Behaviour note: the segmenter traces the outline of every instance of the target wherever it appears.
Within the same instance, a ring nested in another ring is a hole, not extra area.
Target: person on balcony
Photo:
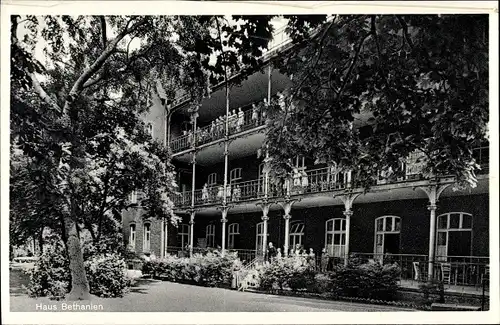
[[[213,120],[210,126],[210,140],[214,140],[215,136],[216,125],[216,121],[214,120]]]
[[[241,190],[239,186],[240,185],[236,185],[233,191],[233,199],[234,201],[238,201],[241,197]]]
[[[230,132],[232,132],[236,129],[237,125],[237,115],[236,110],[232,110],[230,115],[229,118],[229,124]]]
[[[241,109],[241,106],[238,110],[237,117],[238,115],[236,130],[237,128],[237,132],[241,131],[242,128],[244,124],[244,113]]]
[[[231,199],[231,195],[232,193],[231,188],[231,184],[229,184],[227,185],[226,194],[226,199],[229,200]]]
[[[309,184],[308,176],[305,170],[303,169],[301,172],[301,185],[304,191],[308,188]]]
[[[224,195],[224,188],[223,186],[219,186],[217,194],[217,198],[220,200],[222,200]]]
[[[207,183],[205,183],[202,189],[202,201],[206,203],[209,200],[208,187]]]
[[[301,175],[298,169],[299,168],[294,167],[293,170],[293,183],[294,189],[293,193],[296,194],[298,191],[301,185]]]
[[[327,249],[326,247],[322,249],[321,262],[321,273],[326,273],[328,268],[329,259],[330,257],[328,253]]]
[[[276,257],[277,259],[281,259],[282,257],[281,248],[277,248],[277,252]]]
[[[254,102],[252,105],[252,120],[256,127],[258,126],[259,122],[259,110],[256,104]]]

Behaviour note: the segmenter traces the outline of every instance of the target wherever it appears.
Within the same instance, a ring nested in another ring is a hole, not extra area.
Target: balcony
[[[291,175],[289,179],[284,181],[279,185],[270,182],[268,192],[268,198],[282,198],[287,194],[291,196],[302,195],[326,192],[341,191],[351,186],[355,186],[355,181],[350,180],[349,172],[337,171],[329,167],[315,169],[298,171],[295,175]],[[250,201],[264,198],[265,194],[264,187],[264,178],[262,177],[257,179],[232,183],[228,185],[226,196],[226,202],[234,204],[240,202]],[[423,165],[419,158],[421,154],[413,154],[400,166],[404,172],[401,176],[393,177],[389,175],[382,175],[374,185],[378,185],[391,184],[423,180],[423,176],[421,173]],[[222,204],[224,196],[224,189],[222,184],[218,184],[201,189],[195,190],[194,201],[195,206],[209,206]],[[474,150],[474,154],[476,161],[481,167],[479,174],[487,174],[489,167],[489,147],[481,147]],[[192,206],[192,192],[185,192],[178,196],[174,200],[174,204],[179,208],[186,208]]]
[[[261,108],[255,107],[241,112],[240,114],[236,113],[229,116],[229,136],[233,136],[258,127],[265,124],[265,115]],[[225,119],[219,119],[204,127],[198,129],[196,133],[196,146],[200,146],[221,140],[223,140],[225,136]],[[193,133],[190,131],[185,134],[172,140],[170,144],[172,152],[175,154],[189,149],[193,147]]]

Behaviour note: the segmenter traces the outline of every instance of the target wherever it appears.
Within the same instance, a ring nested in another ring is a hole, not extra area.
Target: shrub
[[[125,273],[126,265],[124,259],[116,254],[104,254],[95,256],[85,262],[85,268],[87,273],[87,277],[89,281],[90,292],[100,297],[122,297],[130,285],[130,278],[129,280]]]
[[[291,257],[289,258],[285,258],[277,259],[268,264],[265,265],[262,269],[260,277],[260,288],[266,290],[291,288],[293,290],[301,290],[313,286],[314,282],[315,272],[303,258]]]
[[[423,294],[423,303],[429,305],[436,301],[440,303],[444,303],[445,302],[444,291],[444,285],[442,282],[434,280],[435,281],[422,283],[419,287],[421,291]]]
[[[308,291],[318,293],[323,293],[331,291],[333,286],[333,281],[331,277],[331,274],[316,274],[314,278],[313,284],[308,288]]]
[[[51,299],[59,299],[64,297],[71,289],[71,279],[69,267],[69,263],[64,245],[60,240],[52,238],[44,247],[44,252],[36,262],[33,269],[26,271],[29,275],[30,279],[29,283],[27,287],[28,293],[31,297],[48,297]],[[90,293],[102,297],[114,297],[121,296],[126,292],[126,288],[131,284],[125,273],[125,263],[122,257],[117,254],[100,254],[93,256],[88,256],[85,262],[85,268],[89,285]]]
[[[185,282],[214,287],[219,286],[226,286],[231,284],[233,273],[242,266],[238,259],[236,253],[229,253],[222,256],[216,252],[212,252],[205,255],[197,254],[190,258],[171,256],[158,260],[143,263],[143,273],[160,277],[165,280],[175,282]]]
[[[26,271],[29,276],[30,280],[27,288],[29,296],[36,297],[46,296],[52,299],[58,299],[63,297],[69,290],[70,279],[69,266],[64,246],[61,241],[54,241],[49,245],[45,245],[43,253],[36,262],[33,269],[30,269]]]
[[[338,267],[333,276],[333,293],[340,296],[357,297],[375,299],[390,300],[395,296],[398,286],[398,281],[400,273],[400,269],[396,264],[382,265],[376,262],[372,262],[361,264],[357,260],[353,262],[350,261],[346,266]]]

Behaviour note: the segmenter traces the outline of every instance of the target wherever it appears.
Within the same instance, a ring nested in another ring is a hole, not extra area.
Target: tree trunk
[[[66,241],[66,245],[68,254],[71,277],[71,290],[68,296],[68,300],[86,300],[90,299],[89,284],[86,275],[84,264],[83,256],[81,248],[79,234],[76,223],[70,214],[64,217],[64,225],[67,238]]]

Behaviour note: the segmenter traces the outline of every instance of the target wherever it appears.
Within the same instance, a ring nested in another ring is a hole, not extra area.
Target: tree
[[[345,170],[352,170],[358,186],[368,189],[378,177],[380,171],[397,170],[401,161],[411,153],[417,151],[423,155],[424,173],[427,178],[453,174],[460,185],[476,186],[475,173],[479,167],[474,159],[472,150],[487,139],[488,105],[488,15],[346,15],[315,19],[316,26],[304,23],[304,19],[292,19],[288,29],[296,46],[274,63],[292,79],[293,86],[272,103],[265,145],[272,159],[272,169],[276,175],[284,175],[291,170],[290,160],[298,155],[313,157],[319,163],[335,164]],[[371,117],[363,122],[355,120],[359,114]]]
[[[182,91],[187,92],[195,103],[208,94],[209,86],[223,79],[227,72],[244,70],[259,66],[256,58],[269,41],[266,37],[248,37],[257,30],[264,35],[270,35],[272,28],[265,17],[239,17],[240,23],[236,24],[223,17],[201,16],[42,16],[11,16],[11,82],[13,141],[17,150],[13,155],[11,186],[12,199],[11,234],[26,234],[47,226],[60,230],[65,243],[70,263],[71,281],[70,299],[88,299],[89,293],[80,242],[80,232],[83,227],[89,230],[96,241],[102,236],[104,226],[113,222],[113,213],[128,206],[127,196],[134,190],[144,190],[146,197],[142,204],[147,208],[148,216],[165,219],[174,220],[172,198],[176,192],[169,152],[163,145],[147,138],[140,116],[148,107],[151,92],[155,84],[160,83],[170,99]],[[45,63],[35,54],[42,49]]]

